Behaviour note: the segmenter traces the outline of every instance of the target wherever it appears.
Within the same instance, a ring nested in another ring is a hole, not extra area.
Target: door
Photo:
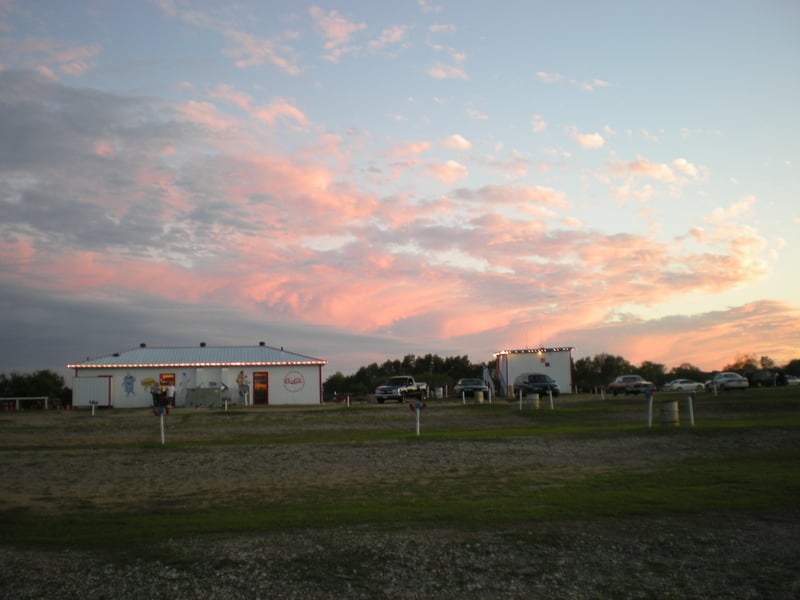
[[[165,403],[169,404],[170,406],[175,407],[176,403],[175,401],[176,391],[175,385],[176,379],[174,373],[163,373],[159,375],[159,381]]]
[[[269,402],[269,389],[268,372],[253,372],[253,392],[252,401],[253,405],[267,405]]]

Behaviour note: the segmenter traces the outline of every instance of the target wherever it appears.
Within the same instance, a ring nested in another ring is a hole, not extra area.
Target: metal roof
[[[294,353],[260,344],[256,346],[233,346],[227,347],[202,345],[193,347],[149,347],[142,345],[136,348],[106,356],[90,359],[80,363],[68,364],[67,368],[103,368],[170,367],[253,366],[320,365],[328,364],[325,360]]]
[[[537,354],[559,352],[570,352],[576,348],[568,346],[566,347],[545,347],[521,349],[515,349],[503,350],[493,353],[495,357],[506,354],[524,354],[533,353]]]

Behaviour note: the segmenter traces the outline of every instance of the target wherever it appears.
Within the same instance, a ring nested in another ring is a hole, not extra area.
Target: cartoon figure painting
[[[128,374],[123,377],[123,389],[127,397],[135,394],[134,389],[135,379],[132,375]]]

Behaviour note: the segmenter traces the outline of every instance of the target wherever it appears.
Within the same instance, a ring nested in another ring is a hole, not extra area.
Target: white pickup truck
[[[403,402],[410,397],[416,397],[421,399],[427,397],[428,391],[427,383],[421,382],[416,382],[414,378],[410,376],[395,376],[390,378],[382,385],[377,388],[375,392],[375,396],[378,403],[382,404],[387,400],[396,400]]]

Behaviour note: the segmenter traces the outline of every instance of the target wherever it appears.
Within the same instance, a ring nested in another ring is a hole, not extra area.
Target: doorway
[[[269,380],[267,372],[253,372],[253,388],[252,405],[269,405]]]

